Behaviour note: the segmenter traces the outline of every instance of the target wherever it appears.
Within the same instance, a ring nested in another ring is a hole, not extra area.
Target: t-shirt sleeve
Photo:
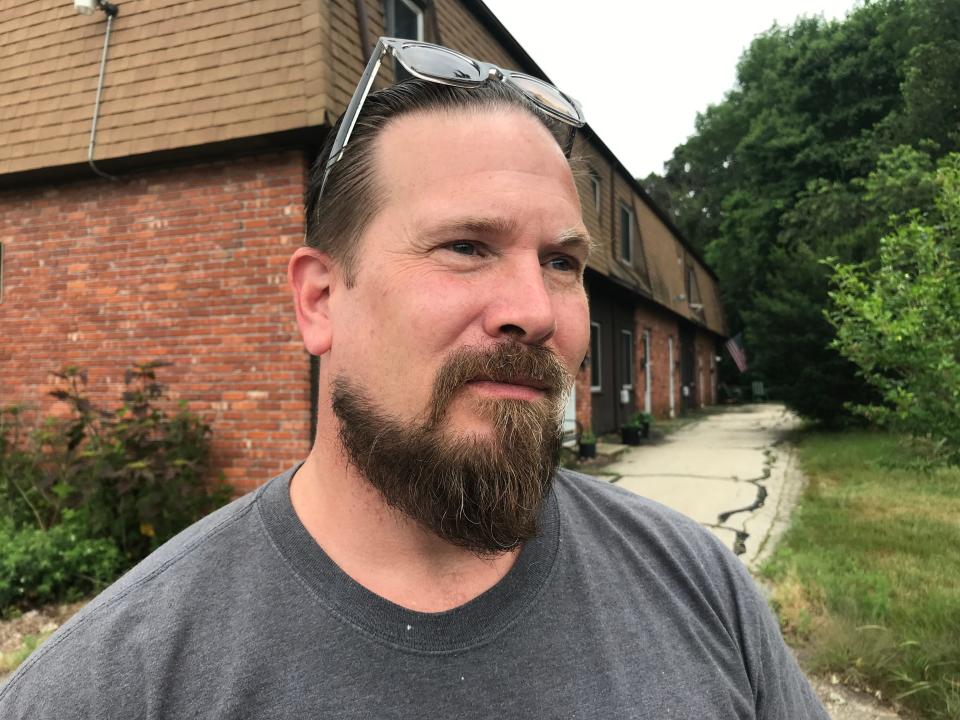
[[[793,653],[783,640],[779,625],[768,604],[744,568],[746,591],[752,606],[750,627],[745,629],[745,635],[751,639],[749,650],[756,680],[756,717],[760,720],[830,720],[829,716],[798,664]]]
[[[144,688],[139,680],[143,671],[136,659],[119,645],[110,653],[95,637],[83,632],[87,628],[79,628],[79,632],[65,637],[54,635],[0,688],[0,719],[5,720],[63,720],[67,718],[90,718],[94,720],[147,717]]]

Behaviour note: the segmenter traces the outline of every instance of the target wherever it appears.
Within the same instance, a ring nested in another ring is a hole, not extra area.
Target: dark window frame
[[[601,393],[603,388],[602,381],[602,323],[591,321],[590,325],[591,329],[590,338],[590,373],[591,393]],[[598,383],[594,385],[594,375]],[[596,338],[596,344],[594,347],[594,338]],[[596,328],[596,335],[594,335],[594,328]]]
[[[411,0],[383,0],[384,26],[384,32],[389,37],[400,37],[407,39],[422,41],[426,41],[426,15],[427,9],[424,4]],[[402,6],[416,17],[417,31],[417,37],[410,37],[398,35],[396,12],[397,6]]]
[[[621,329],[621,343],[620,350],[623,357],[621,359],[626,361],[628,383],[623,384],[623,389],[633,390],[635,385],[635,377],[634,366],[635,354],[634,335],[632,330],[625,329]],[[622,344],[625,337],[630,338],[627,347]],[[628,352],[623,351],[628,350]]]
[[[412,0],[383,0],[384,24],[385,35],[389,37],[397,37],[424,42],[426,38],[426,8],[421,4]],[[408,37],[397,29],[396,7],[401,6],[415,16],[416,28],[416,37]],[[398,62],[394,60],[394,75],[396,83],[414,77]]]
[[[620,261],[632,266],[634,263],[634,254],[636,234],[636,219],[633,210],[628,204],[621,200],[620,203],[620,216],[618,240],[618,257]],[[626,239],[626,245],[627,253],[624,255],[625,241]],[[626,227],[627,237],[624,239],[624,231]]]
[[[602,188],[601,184],[602,180],[598,172],[591,167],[589,170],[589,175],[595,208],[597,213],[599,214],[601,210],[602,194]]]

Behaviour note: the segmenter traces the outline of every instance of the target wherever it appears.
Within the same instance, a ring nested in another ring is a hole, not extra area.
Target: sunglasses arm
[[[351,136],[359,116],[359,109],[363,104],[369,94],[382,62],[383,57],[388,51],[388,47],[381,38],[378,42],[362,75],[357,90],[354,94],[345,112],[336,137],[332,146],[330,155],[327,165],[327,171],[340,160]]]
[[[368,95],[379,70],[383,57],[389,50],[382,37],[378,42],[369,60],[355,92],[342,118],[338,132],[331,149],[317,197],[322,197],[331,169],[342,157],[353,131],[359,116],[359,110]]]

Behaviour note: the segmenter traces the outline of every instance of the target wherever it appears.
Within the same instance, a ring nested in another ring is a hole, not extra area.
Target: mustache
[[[553,351],[541,345],[527,345],[512,339],[487,349],[468,346],[457,349],[447,358],[437,373],[430,408],[429,426],[436,426],[442,418],[458,390],[468,382],[479,379],[507,383],[533,386],[543,391],[547,400],[554,404],[563,399],[574,378]]]

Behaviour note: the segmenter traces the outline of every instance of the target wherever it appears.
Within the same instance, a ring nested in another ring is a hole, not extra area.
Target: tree
[[[828,256],[849,264],[877,257],[879,239],[890,232],[889,218],[915,209],[922,214],[933,208],[933,166],[960,141],[960,6],[951,0],[878,0],[854,9],[843,22],[804,17],[789,27],[775,26],[752,42],[737,66],[737,86],[698,116],[695,135],[676,149],[662,176],[646,180],[666,202],[676,225],[706,257],[720,279],[721,295],[732,330],[743,328],[751,353],[751,374],[766,381],[771,391],[806,416],[829,422],[849,419],[848,404],[869,402],[875,391],[831,345],[836,331],[821,314],[828,303],[829,269],[819,261]]]
[[[877,260],[858,263],[829,262],[835,287],[829,294],[832,304],[824,314],[837,333],[831,346],[858,366],[860,374],[880,393],[881,402],[854,405],[853,409],[871,420],[915,436],[928,438],[954,462],[960,462],[960,154],[952,154],[940,163],[935,182],[939,190],[934,209],[926,214],[916,210],[898,222],[897,230],[881,239]]]

